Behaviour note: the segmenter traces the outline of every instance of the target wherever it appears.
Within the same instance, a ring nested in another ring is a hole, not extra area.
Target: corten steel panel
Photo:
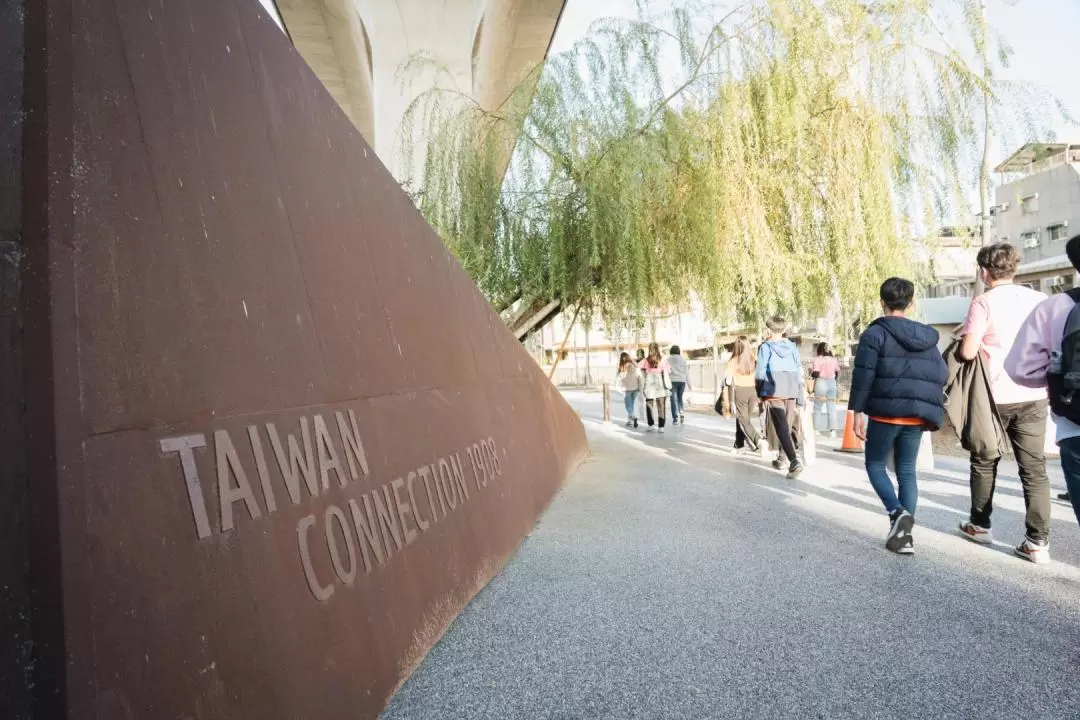
[[[26,5],[27,66],[22,295],[26,451],[36,699],[39,716],[83,718],[372,718],[463,606],[501,567],[586,451],[582,424],[504,326],[303,62],[254,0],[116,1],[44,0]]]

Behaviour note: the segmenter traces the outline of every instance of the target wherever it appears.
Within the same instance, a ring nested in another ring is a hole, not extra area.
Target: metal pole
[[[591,350],[589,338],[590,330],[588,326],[584,328],[585,336],[585,384],[591,386]]]
[[[710,324],[710,329],[712,336],[712,348],[714,391],[719,398],[723,390],[720,384],[719,369],[719,358],[717,342],[717,333],[714,324]]]
[[[576,321],[573,327],[574,343],[573,347],[574,357],[574,385],[580,385],[579,362],[578,352],[579,344],[577,326]]]
[[[980,246],[989,246],[992,232],[989,209],[989,183],[990,125],[990,96],[989,85],[991,80],[987,45],[988,39],[988,22],[986,1],[981,3],[981,58],[983,66],[983,109],[984,131],[983,143],[979,182],[980,202]]]

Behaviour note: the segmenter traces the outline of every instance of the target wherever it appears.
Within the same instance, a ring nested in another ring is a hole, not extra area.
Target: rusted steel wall
[[[587,450],[581,423],[522,349],[292,47],[254,0],[45,0],[26,4],[26,109],[22,291],[26,450],[37,709],[42,718],[372,718],[462,607],[502,566]]]
[[[27,482],[23,454],[22,420],[24,408],[22,392],[20,271],[23,252],[21,239],[22,171],[24,0],[11,0],[0,4],[0,649],[0,717],[22,720],[30,717],[31,657],[31,637],[29,587]]]

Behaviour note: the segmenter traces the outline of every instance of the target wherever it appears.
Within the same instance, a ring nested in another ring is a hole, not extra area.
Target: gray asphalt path
[[[999,479],[994,528],[999,544],[990,548],[973,545],[953,533],[969,502],[963,464],[945,462],[941,473],[921,476],[915,556],[895,556],[882,549],[887,521],[861,470],[861,458],[820,450],[819,462],[794,484],[762,462],[731,457],[732,423],[703,413],[661,436],[600,423],[597,397],[576,392],[569,396],[588,424],[593,455],[567,485],[504,571],[472,601],[382,715],[388,720],[411,719],[835,718],[1080,719],[1080,532],[1068,506],[1055,504],[1050,566],[1032,566],[1009,554],[1023,534],[1023,503],[1015,476]]]

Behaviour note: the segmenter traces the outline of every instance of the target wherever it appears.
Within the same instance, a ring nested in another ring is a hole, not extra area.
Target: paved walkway
[[[1023,535],[1023,503],[1015,476],[999,479],[994,528],[1001,544],[992,548],[976,547],[953,533],[969,501],[963,464],[922,478],[915,556],[894,556],[881,547],[887,521],[861,470],[861,458],[820,450],[818,463],[793,484],[759,461],[731,457],[733,424],[714,415],[691,414],[690,423],[659,436],[599,422],[598,396],[570,393],[588,428],[594,455],[571,480],[502,573],[474,599],[383,713],[385,719],[549,719],[848,718],[1053,719],[1080,718],[1080,535],[1069,507],[1055,502],[1051,566],[1034,566],[1012,557],[1010,545]]]

